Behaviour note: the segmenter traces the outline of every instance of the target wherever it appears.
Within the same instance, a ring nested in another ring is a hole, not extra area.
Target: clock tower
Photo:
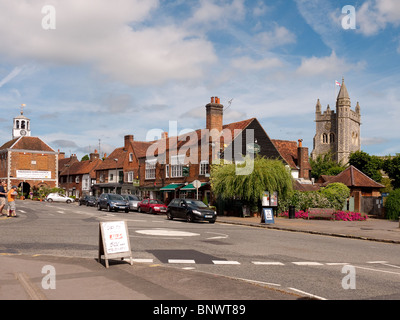
[[[13,121],[12,138],[14,139],[18,138],[22,136],[31,136],[30,123],[30,119],[27,118],[23,113],[23,108],[25,107],[25,103],[21,105],[21,110],[20,115],[14,118]]]

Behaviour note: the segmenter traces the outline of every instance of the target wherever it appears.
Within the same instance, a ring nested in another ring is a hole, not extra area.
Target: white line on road
[[[195,260],[187,259],[189,260],[181,259],[168,259],[168,263],[175,264],[195,264]]]
[[[284,265],[283,263],[279,262],[270,262],[256,261],[252,261],[253,264],[258,265]]]
[[[389,271],[376,269],[369,268],[357,266],[352,265],[355,267],[361,269],[372,271],[384,273],[394,274],[396,275],[400,275],[400,273],[398,272]]]
[[[323,265],[322,263],[314,262],[292,262],[293,264],[301,266],[318,266]]]
[[[287,288],[289,289],[300,293],[308,296],[312,298],[313,298],[321,300],[326,300],[328,299],[319,296],[308,293],[298,289],[292,288]]]
[[[212,260],[213,263],[217,265],[239,265],[241,264],[237,261],[233,261],[217,260]]]

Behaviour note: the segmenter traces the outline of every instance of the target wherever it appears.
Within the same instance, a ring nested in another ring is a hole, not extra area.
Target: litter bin
[[[295,219],[295,206],[289,206],[289,214],[288,212],[289,219]]]

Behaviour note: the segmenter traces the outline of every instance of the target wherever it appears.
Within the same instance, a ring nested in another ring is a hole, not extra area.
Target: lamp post
[[[114,160],[116,164],[115,163],[116,167],[115,178],[116,183],[115,188],[115,194],[117,194],[117,190],[118,178],[117,166],[118,160],[116,157]]]

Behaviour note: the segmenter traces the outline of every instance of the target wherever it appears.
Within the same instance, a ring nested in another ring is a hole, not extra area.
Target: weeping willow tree
[[[237,174],[239,165],[233,163],[214,165],[211,166],[210,180],[212,189],[215,195],[224,199],[231,199],[233,198],[240,199],[250,204],[257,204],[261,198],[264,191],[277,192],[280,199],[286,199],[292,189],[292,177],[290,172],[280,160],[258,157],[254,159],[253,168],[248,174]]]

